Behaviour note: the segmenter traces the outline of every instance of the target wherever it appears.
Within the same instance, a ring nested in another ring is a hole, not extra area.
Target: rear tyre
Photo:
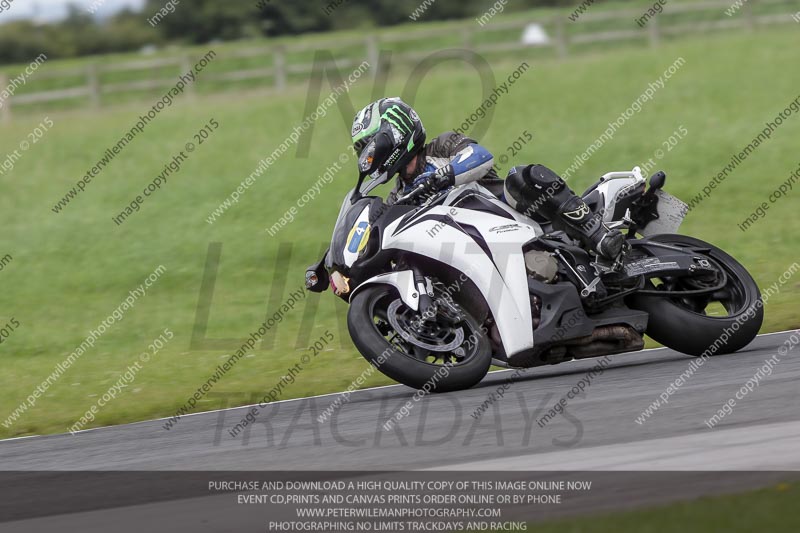
[[[681,235],[665,234],[654,236],[650,240],[692,250],[695,255],[709,257],[727,277],[727,283],[723,288],[710,294],[681,297],[671,297],[648,294],[635,294],[628,299],[629,306],[645,311],[650,315],[646,333],[655,340],[668,347],[689,355],[699,356],[708,350],[711,355],[720,355],[734,352],[746,346],[756,337],[763,321],[763,305],[757,284],[741,264],[719,248],[698,239]],[[704,281],[693,278],[663,278],[658,288],[672,290],[691,290],[700,288]],[[711,287],[715,286],[713,280],[707,280]]]
[[[351,298],[348,314],[348,328],[352,339],[361,354],[385,375],[407,386],[432,392],[445,392],[466,389],[475,385],[486,375],[491,363],[491,351],[488,337],[475,319],[455,302],[451,302],[459,312],[456,318],[444,312],[437,312],[435,316],[426,319],[403,303],[394,288],[388,285],[377,285],[364,288]]]

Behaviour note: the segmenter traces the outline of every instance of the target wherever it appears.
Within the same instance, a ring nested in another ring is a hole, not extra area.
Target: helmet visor
[[[377,171],[385,172],[385,168],[388,159],[394,155],[395,149],[391,133],[383,130],[376,133],[363,148],[359,153],[359,172],[366,174],[372,174]]]

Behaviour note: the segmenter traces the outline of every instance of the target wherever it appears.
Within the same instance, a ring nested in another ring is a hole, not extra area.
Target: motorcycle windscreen
[[[367,244],[371,230],[370,221],[370,214],[382,205],[382,200],[377,197],[365,197],[348,206],[344,205],[333,231],[330,249],[326,261],[326,269],[331,270],[337,270],[345,276],[349,274],[349,269],[355,262]],[[349,198],[344,201],[349,205]]]

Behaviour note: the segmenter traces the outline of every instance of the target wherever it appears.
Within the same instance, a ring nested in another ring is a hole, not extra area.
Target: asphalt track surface
[[[493,372],[471,390],[422,397],[415,401],[415,391],[400,385],[357,391],[324,423],[316,419],[337,399],[337,394],[271,403],[261,410],[255,422],[234,438],[229,432],[246,414],[249,406],[186,416],[168,431],[163,419],[80,432],[0,441],[0,471],[261,471],[388,471],[448,470],[463,471],[740,471],[740,480],[723,479],[700,493],[727,492],[800,475],[800,349],[789,338],[800,339],[800,332],[763,334],[738,353],[708,359],[648,420],[638,424],[635,419],[688,368],[692,358],[664,348],[611,356],[609,365],[577,397],[569,399],[564,412],[542,426],[536,422],[583,378],[599,360],[593,359],[527,370],[509,384],[513,371]],[[63,515],[0,524],[1,531],[34,531],[65,524]],[[215,496],[175,501],[170,517],[197,516]],[[772,373],[739,400],[735,395],[772,355],[780,358]],[[77,530],[93,531],[89,521],[113,510],[69,514]],[[704,423],[733,397],[737,405],[712,430]],[[490,405],[482,416],[474,416],[476,408],[506,383],[505,395]],[[410,400],[411,409],[392,429],[384,430],[384,424]],[[148,505],[157,517],[167,501],[117,509],[117,514]],[[602,493],[582,507],[605,508]],[[626,504],[653,502],[640,492]]]

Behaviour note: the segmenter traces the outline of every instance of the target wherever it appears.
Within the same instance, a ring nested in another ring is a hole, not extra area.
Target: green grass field
[[[176,335],[137,375],[136,381],[100,411],[91,427],[172,415],[234,350],[189,350],[209,242],[223,243],[208,327],[209,338],[245,338],[275,309],[303,279],[304,271],[328,239],[344,192],[352,186],[354,161],[274,238],[264,230],[276,222],[337,158],[347,142],[351,118],[334,107],[315,124],[308,158],[297,158],[292,147],[212,226],[205,219],[302,120],[306,91],[268,97],[256,90],[180,101],[163,112],[58,215],[50,209],[155,100],[106,109],[99,113],[75,110],[22,116],[0,130],[0,164],[48,114],[54,126],[0,177],[0,208],[4,223],[0,257],[14,257],[0,272],[1,325],[14,319],[21,324],[0,346],[3,368],[0,394],[1,423],[159,264],[168,269],[142,299],[9,427],[0,425],[1,437],[66,431],[105,392],[166,327]],[[685,127],[689,134],[658,163],[668,173],[667,190],[685,200],[695,194],[779,112],[800,93],[800,73],[796,67],[799,28],[789,27],[751,33],[727,33],[666,44],[657,50],[638,48],[589,54],[563,61],[530,61],[531,67],[499,102],[482,143],[499,155],[526,129],[535,136],[511,163],[542,162],[561,172],[679,56],[686,65],[569,180],[580,191],[605,171],[627,169],[648,159],[677,128]],[[796,148],[800,117],[792,116],[685,221],[681,231],[715,243],[742,261],[762,286],[771,285],[798,257],[796,191],[772,206],[766,217],[744,234],[736,226],[800,164]],[[305,352],[307,344],[330,330],[337,338],[280,397],[286,398],[344,390],[368,365],[351,345],[335,314],[345,307],[329,294],[308,296],[320,303],[313,322],[297,345],[304,309],[295,309],[274,331],[274,349],[253,351],[213,387],[213,392],[231,395],[226,401],[245,405],[264,395]],[[433,69],[412,101],[432,134],[455,127],[481,103],[477,73],[451,61]],[[111,221],[213,117],[220,125],[161,190],[119,227]],[[798,280],[791,280],[768,304],[763,332],[800,326],[796,303]],[[359,81],[349,95],[355,108],[365,105],[372,96],[370,80]],[[497,81],[501,81],[520,63],[517,59],[491,62]],[[386,94],[402,94],[407,78],[407,70],[391,74]],[[196,411],[220,407],[221,398],[215,395],[198,401]],[[276,264],[280,243],[291,244],[291,257]],[[285,292],[270,298],[270,285],[285,278]],[[391,383],[376,373],[368,379],[368,386]]]
[[[800,495],[800,487],[795,484],[782,483],[772,487],[741,494],[700,498],[689,502],[681,502],[651,509],[628,511],[615,514],[576,518],[529,525],[528,530],[533,533],[704,533],[712,531],[723,531],[727,533],[749,533],[757,531],[770,531],[778,533],[796,532],[800,527],[800,521],[795,510],[797,500]]]

